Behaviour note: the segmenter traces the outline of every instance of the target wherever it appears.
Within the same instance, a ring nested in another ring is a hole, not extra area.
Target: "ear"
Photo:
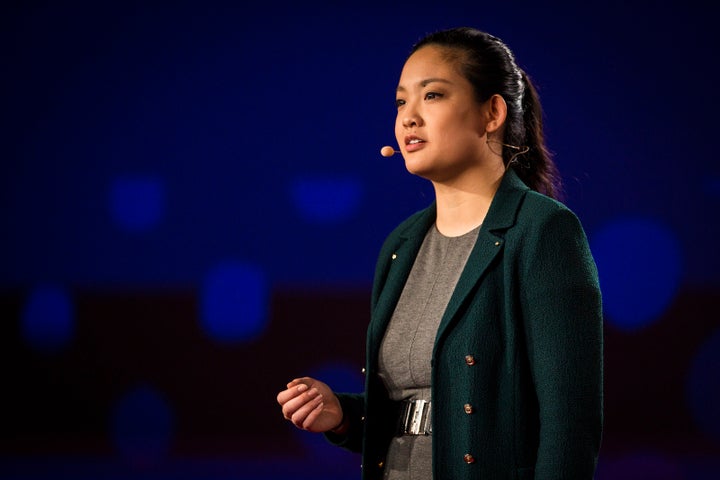
[[[504,125],[507,115],[507,105],[503,97],[498,94],[493,94],[486,102],[486,113],[488,122],[486,128],[487,133],[492,133],[498,131]]]

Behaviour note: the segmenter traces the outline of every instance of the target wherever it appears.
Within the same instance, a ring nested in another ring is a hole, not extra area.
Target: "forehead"
[[[458,66],[457,55],[449,49],[433,45],[429,45],[419,49],[408,58],[401,73],[400,82],[400,86],[410,86],[411,84],[421,82],[424,78],[431,77],[441,77],[449,79],[453,79],[462,78]]]

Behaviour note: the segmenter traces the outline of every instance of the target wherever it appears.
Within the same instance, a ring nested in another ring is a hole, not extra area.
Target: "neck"
[[[502,179],[505,169],[493,169],[492,172],[480,172],[475,175],[469,175],[460,180],[448,183],[441,183],[433,182],[435,192],[437,211],[436,224],[437,228],[443,235],[451,237],[463,235],[482,224]]]

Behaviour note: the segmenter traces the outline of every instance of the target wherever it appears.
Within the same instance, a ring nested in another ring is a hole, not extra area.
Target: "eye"
[[[443,95],[439,93],[435,92],[429,92],[425,94],[425,100],[432,100],[437,99],[443,97]]]
[[[404,105],[405,104],[405,100],[401,99],[396,99],[395,102],[396,107],[398,108]]]

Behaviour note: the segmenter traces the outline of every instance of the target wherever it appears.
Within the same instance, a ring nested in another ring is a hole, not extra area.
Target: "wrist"
[[[348,427],[344,412],[343,413],[340,423],[335,427],[331,429],[330,430],[331,433],[339,435],[343,434],[347,431]]]

